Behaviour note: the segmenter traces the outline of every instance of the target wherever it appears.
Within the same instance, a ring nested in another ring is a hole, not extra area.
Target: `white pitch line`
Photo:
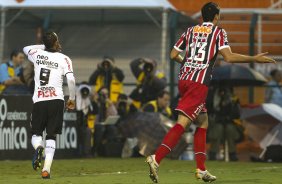
[[[126,174],[129,172],[123,172],[117,171],[119,172],[115,172],[101,173],[81,173],[79,174],[83,176],[94,175],[117,175]]]
[[[282,167],[272,166],[270,167],[259,167],[254,169],[257,170],[266,170],[277,169],[282,168]]]
[[[80,173],[78,174],[84,176],[95,175],[99,175],[97,176],[102,175],[120,175],[131,174],[136,173],[134,174],[138,173],[136,174],[146,173],[146,171],[142,171],[141,170],[137,171],[125,172],[117,171],[119,172],[112,172],[98,173],[92,172],[94,173]]]

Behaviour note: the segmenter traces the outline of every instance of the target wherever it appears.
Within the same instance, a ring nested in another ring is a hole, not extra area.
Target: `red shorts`
[[[179,94],[180,92],[180,97],[177,108],[175,110],[182,112],[186,116],[193,121],[194,121],[201,112],[207,112],[205,105],[206,98],[208,93],[208,88],[206,85],[195,82],[194,81],[180,80],[178,84]]]

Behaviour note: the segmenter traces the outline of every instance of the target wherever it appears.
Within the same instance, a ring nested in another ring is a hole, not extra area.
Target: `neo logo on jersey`
[[[213,30],[209,27],[203,26],[195,26],[193,30],[194,33],[203,33],[210,34],[212,31]]]
[[[36,62],[38,65],[43,64],[41,65],[46,65],[50,67],[53,67],[58,68],[58,63],[52,62],[53,61],[48,61],[49,58],[46,56],[42,55],[38,55],[37,58]]]

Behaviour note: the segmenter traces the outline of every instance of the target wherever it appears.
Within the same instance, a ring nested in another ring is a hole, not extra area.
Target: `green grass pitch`
[[[119,159],[97,158],[95,159],[56,160],[54,161],[50,180],[45,180],[41,179],[40,172],[32,170],[31,161],[0,161],[0,184],[18,184],[16,183],[28,184],[83,184],[148,184],[152,183],[148,176],[148,167],[144,162],[145,158],[131,159]],[[211,173],[217,176],[218,180],[213,183],[218,184],[282,184],[281,176],[282,164],[272,163],[258,163],[238,162],[234,163],[216,162],[208,162],[207,165]],[[160,182],[162,184],[200,184],[205,182],[197,181],[194,177],[194,169],[195,163],[190,161],[164,160],[161,165],[159,172]]]

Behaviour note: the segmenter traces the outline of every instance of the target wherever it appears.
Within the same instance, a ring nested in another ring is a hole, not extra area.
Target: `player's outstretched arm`
[[[224,48],[219,51],[220,53],[223,57],[226,62],[231,63],[249,63],[253,62],[260,63],[275,63],[277,62],[273,59],[269,57],[267,57],[265,56],[269,53],[267,52],[265,53],[261,53],[254,56],[251,56],[234,53],[232,52],[230,47],[226,47],[228,48]]]
[[[179,63],[182,63],[183,59],[183,57],[179,54],[182,53],[174,48],[171,50],[170,57],[173,61],[174,60]]]

